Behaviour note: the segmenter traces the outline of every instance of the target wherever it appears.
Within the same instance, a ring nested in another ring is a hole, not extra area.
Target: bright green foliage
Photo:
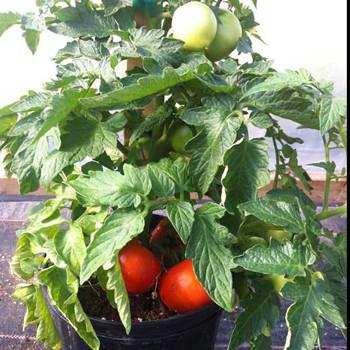
[[[30,91],[16,101],[0,109],[0,150],[4,155],[3,166],[8,174],[15,174],[23,194],[45,187],[53,196],[30,211],[26,226],[17,232],[18,242],[11,263],[11,271],[30,284],[18,286],[14,296],[28,307],[23,326],[37,326],[37,338],[49,348],[60,350],[61,343],[50,314],[49,302],[64,316],[91,349],[99,349],[99,341],[78,297],[82,284],[99,283],[112,307],[116,308],[128,334],[131,330],[132,312],[118,259],[119,252],[130,240],[137,239],[154,251],[165,264],[187,258],[192,259],[197,278],[215,303],[230,313],[236,305],[241,308],[229,345],[230,350],[248,342],[253,350],[271,349],[274,325],[279,316],[280,297],[293,301],[285,318],[289,331],[285,349],[312,350],[322,334],[323,319],[329,321],[346,333],[346,233],[331,232],[322,225],[322,219],[346,213],[346,204],[330,211],[329,194],[331,182],[346,176],[346,169],[339,173],[337,165],[331,158],[333,147],[347,151],[345,100],[333,95],[333,83],[326,81],[316,81],[306,69],[275,71],[272,61],[253,51],[253,40],[260,40],[253,11],[257,4],[256,0],[244,4],[239,0],[227,0],[207,3],[234,11],[243,30],[237,45],[238,58],[228,57],[213,63],[201,52],[189,52],[183,49],[183,43],[171,36],[171,17],[183,1],[84,0],[80,1],[36,0],[38,10],[21,15],[13,12],[0,14],[0,35],[13,26],[19,27],[30,50],[35,53],[45,30],[68,37],[67,43],[53,58],[58,74],[38,92]],[[287,135],[281,126],[280,119],[292,120],[299,127],[318,130],[325,146],[325,159],[312,164],[326,172],[326,182],[321,214],[309,195],[312,191],[309,175],[299,160],[295,145],[304,141],[294,135]],[[150,244],[150,226],[153,213],[161,209],[185,246],[178,244],[174,251]],[[187,130],[186,141],[175,145],[172,137],[179,124]],[[271,275],[287,283],[281,291],[272,290]],[[251,126],[259,128],[263,136],[254,139],[250,136]],[[273,188],[263,196],[258,192],[270,183],[274,171]],[[241,63],[241,52],[249,55],[248,63]],[[140,13],[147,24],[139,26]],[[129,66],[125,74],[119,73],[122,66]]]

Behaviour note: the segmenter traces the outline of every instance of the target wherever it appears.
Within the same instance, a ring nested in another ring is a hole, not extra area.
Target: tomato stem
[[[330,210],[324,210],[315,216],[316,219],[320,220],[324,220],[338,215],[342,215],[347,213],[347,203],[344,203],[343,205],[334,209]]]

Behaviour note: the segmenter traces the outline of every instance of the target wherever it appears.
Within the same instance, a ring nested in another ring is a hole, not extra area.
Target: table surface
[[[11,299],[11,295],[18,281],[16,278],[9,273],[9,262],[12,254],[15,248],[16,240],[15,231],[22,227],[26,211],[38,203],[32,202],[14,201],[0,197],[0,237],[1,241],[0,248],[0,306],[1,310],[0,317],[0,350],[7,350],[13,349],[20,350],[44,350],[43,346],[35,343],[35,333],[33,328],[22,331],[22,322],[24,314],[24,306]],[[332,325],[326,323],[322,349],[327,350],[346,350],[346,344],[339,330]],[[215,350],[226,349],[230,334],[234,324],[235,315],[224,313],[220,325]],[[280,321],[276,325],[273,331],[273,350],[283,349],[285,339],[287,331],[284,320],[285,311],[288,305],[282,302],[282,309]],[[347,223],[343,220],[330,220],[327,225],[333,229],[344,230]],[[239,349],[247,349],[244,346]]]

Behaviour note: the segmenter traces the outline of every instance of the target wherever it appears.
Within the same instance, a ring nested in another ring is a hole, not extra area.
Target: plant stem
[[[345,131],[343,126],[340,122],[337,127],[337,129],[340,135],[344,148],[346,155],[347,153],[347,138],[346,131]]]
[[[326,174],[325,187],[323,201],[323,211],[328,210],[329,206],[329,197],[331,178],[331,174],[327,171],[326,170]],[[330,159],[329,143],[327,141],[324,135],[322,138],[324,146],[325,154],[325,159],[327,163]]]
[[[347,213],[347,203],[346,203],[341,206],[331,210],[324,210],[315,216],[316,219],[320,220],[324,220],[338,215],[342,215]]]
[[[278,150],[278,148],[275,135],[272,136],[272,137],[275,154],[276,161],[275,170],[275,175],[273,185],[274,190],[276,187],[277,189],[278,182],[278,178],[279,174],[278,170],[280,163],[280,156]]]

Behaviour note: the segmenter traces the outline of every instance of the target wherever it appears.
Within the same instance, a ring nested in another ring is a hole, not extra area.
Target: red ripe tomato
[[[162,301],[169,309],[180,313],[184,313],[197,310],[211,303],[212,301],[196,277],[193,266],[192,260],[187,259],[174,266],[165,273],[163,275],[160,282],[159,294]]]
[[[161,263],[157,256],[153,254],[150,250],[141,245],[140,241],[134,240],[126,245],[119,253],[119,261],[121,266],[121,270],[127,291],[132,294],[138,294],[148,292],[156,283],[157,279],[161,273]]]

